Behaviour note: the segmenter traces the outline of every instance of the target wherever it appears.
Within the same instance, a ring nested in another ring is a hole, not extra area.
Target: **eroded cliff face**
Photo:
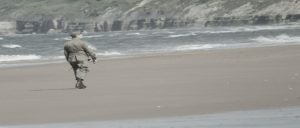
[[[16,29],[18,33],[40,33],[63,32],[68,32],[78,30],[91,32],[106,31],[132,30],[149,29],[157,29],[182,27],[201,26],[240,25],[250,25],[271,24],[297,22],[300,18],[300,1],[296,0],[121,0],[37,0],[0,0],[0,17],[2,21],[7,21],[16,22]]]

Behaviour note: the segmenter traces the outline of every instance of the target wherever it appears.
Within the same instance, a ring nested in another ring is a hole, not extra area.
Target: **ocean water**
[[[267,109],[263,110],[241,111],[231,112],[215,114],[205,115],[199,115],[179,117],[161,118],[147,119],[125,120],[112,121],[86,122],[78,122],[43,124],[28,125],[8,126],[0,126],[0,128],[300,128],[300,108],[295,107],[293,108],[287,108]]]
[[[199,50],[210,50],[234,48],[261,47],[283,45],[300,45],[300,25],[274,25],[272,26],[253,26],[231,27],[218,27],[196,28],[173,29],[155,30],[127,31],[92,33],[88,33],[84,34],[83,40],[88,41],[100,59],[120,58],[127,57],[142,56],[152,54],[160,54],[176,52],[181,52]],[[63,47],[64,42],[71,39],[67,34],[29,34],[27,35],[12,35],[0,36],[0,67],[12,67],[17,66],[64,62]]]

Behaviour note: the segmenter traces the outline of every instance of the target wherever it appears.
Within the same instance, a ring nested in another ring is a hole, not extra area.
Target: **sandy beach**
[[[72,71],[67,63],[14,68],[2,68],[0,74],[0,126],[10,125],[34,124],[91,121],[96,121],[153,118],[210,114],[223,112],[278,108],[294,106],[300,105],[300,46],[278,46],[276,47],[252,48],[198,51],[196,52],[149,56],[123,59],[101,60],[95,65],[90,64],[90,72],[87,77],[86,81],[87,89],[79,90],[74,88],[75,83]]]

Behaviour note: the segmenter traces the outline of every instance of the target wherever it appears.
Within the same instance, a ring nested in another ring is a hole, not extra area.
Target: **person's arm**
[[[88,47],[88,43],[84,42],[82,46],[83,49],[88,56],[92,58],[92,59],[95,64],[97,57],[96,59],[96,54],[89,48]]]

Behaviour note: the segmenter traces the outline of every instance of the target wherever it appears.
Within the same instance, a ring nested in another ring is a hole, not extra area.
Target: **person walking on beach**
[[[79,32],[74,32],[69,35],[72,37],[72,40],[65,42],[64,47],[64,52],[66,59],[69,63],[73,69],[75,77],[75,78],[77,81],[75,87],[79,89],[83,89],[87,87],[83,84],[83,82],[85,77],[88,71],[89,71],[88,68],[87,64],[90,59],[89,58],[90,56],[92,60],[95,65],[96,59],[96,54],[89,48],[88,47],[88,43],[80,39],[81,33]]]

